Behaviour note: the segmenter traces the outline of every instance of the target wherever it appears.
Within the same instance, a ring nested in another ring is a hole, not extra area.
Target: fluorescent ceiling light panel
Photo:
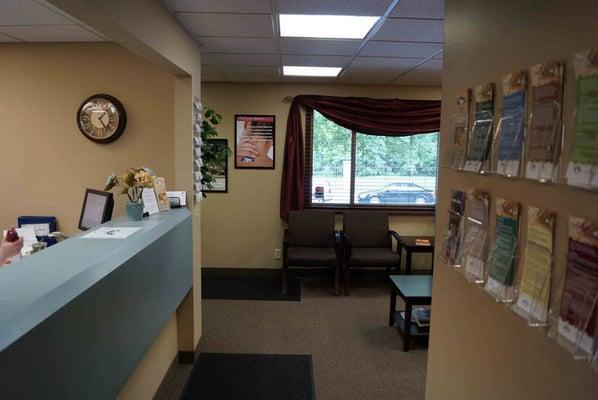
[[[340,72],[342,68],[340,67],[322,67],[300,66],[283,66],[283,76],[300,76],[323,77],[336,77]]]
[[[363,39],[367,34],[375,23],[379,20],[379,17],[373,16],[352,16],[330,15],[310,15],[280,14],[280,33],[281,37],[329,38],[342,39]]]

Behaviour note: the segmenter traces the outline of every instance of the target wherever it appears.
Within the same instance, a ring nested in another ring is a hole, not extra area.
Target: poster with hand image
[[[275,169],[275,115],[235,115],[235,169]]]

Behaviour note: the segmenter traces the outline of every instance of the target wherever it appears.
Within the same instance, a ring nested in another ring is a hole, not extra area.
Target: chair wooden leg
[[[350,292],[350,268],[348,264],[347,265],[344,274],[344,294],[345,296],[349,296]]]
[[[340,275],[340,267],[338,261],[335,266],[334,279],[334,294],[335,296],[339,296],[340,288],[339,289],[340,283],[339,285]]]
[[[282,293],[283,295],[287,295],[288,289],[288,266],[286,265],[283,266],[282,279]]]

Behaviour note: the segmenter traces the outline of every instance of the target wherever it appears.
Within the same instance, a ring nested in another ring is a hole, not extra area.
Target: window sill
[[[390,215],[409,216],[435,216],[435,206],[380,206],[358,205],[348,206],[338,205],[312,204],[307,206],[304,208],[318,210],[316,209],[332,210],[338,213],[355,210],[368,210],[387,211]]]

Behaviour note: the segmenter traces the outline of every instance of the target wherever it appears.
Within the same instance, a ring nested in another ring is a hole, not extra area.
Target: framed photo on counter
[[[275,115],[235,115],[235,169],[275,169]]]

